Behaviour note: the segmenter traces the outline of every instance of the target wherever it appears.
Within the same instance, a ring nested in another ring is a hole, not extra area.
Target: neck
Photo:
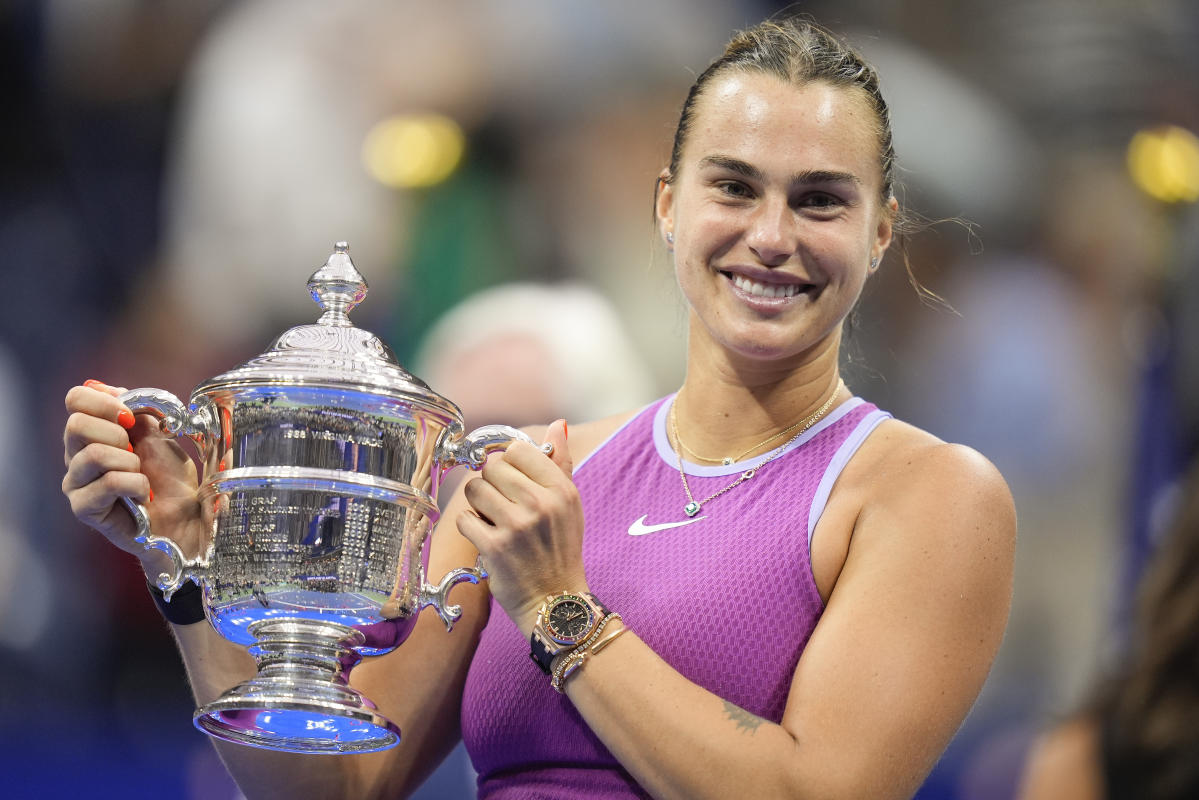
[[[760,448],[750,449],[759,443],[814,414],[834,397],[826,413],[849,397],[850,393],[840,382],[838,363],[840,337],[838,331],[809,351],[787,359],[764,361],[740,357],[722,348],[693,347],[689,350],[687,375],[673,408],[679,436],[688,448],[711,460],[732,456],[750,457],[782,445],[784,438],[764,443]],[[691,455],[684,455],[691,460],[700,460]]]

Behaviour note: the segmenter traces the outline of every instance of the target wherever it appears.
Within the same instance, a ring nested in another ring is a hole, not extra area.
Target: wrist
[[[530,657],[546,675],[551,675],[556,657],[568,653],[590,639],[611,612],[590,592],[564,591],[554,595],[548,595],[542,600],[537,612],[536,620],[529,635]]]
[[[147,586],[152,598],[160,612],[166,620],[174,625],[191,625],[204,621],[206,617],[203,600],[203,591],[199,585],[189,580],[183,582],[181,586],[173,592],[169,600],[165,597],[165,593],[151,580],[147,579]]]

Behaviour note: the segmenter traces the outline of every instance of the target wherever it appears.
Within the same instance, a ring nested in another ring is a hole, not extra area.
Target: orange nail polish
[[[568,429],[568,424],[564,418],[563,422],[564,430],[564,437],[568,437],[569,434]]]
[[[153,502],[154,498],[154,494],[152,489],[149,489],[148,494],[148,502]]]
[[[127,409],[123,409],[118,413],[117,421],[124,429],[131,429],[135,424],[135,419],[132,413]]]
[[[131,444],[127,444],[126,447],[127,451],[132,453],[134,452],[134,448]]]
[[[94,388],[106,386],[102,382],[95,379],[88,379],[83,382],[83,386],[90,388]]]

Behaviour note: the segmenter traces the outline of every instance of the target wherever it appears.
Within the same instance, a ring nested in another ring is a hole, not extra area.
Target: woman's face
[[[767,74],[734,72],[715,79],[697,102],[692,127],[682,151],[677,175],[659,194],[657,209],[662,234],[673,234],[677,278],[695,316],[713,341],[740,355],[756,359],[780,359],[801,355],[839,335],[839,326],[858,299],[874,258],[881,259],[891,237],[891,208],[882,207],[879,147],[871,108],[857,93],[818,82],[795,87]]]

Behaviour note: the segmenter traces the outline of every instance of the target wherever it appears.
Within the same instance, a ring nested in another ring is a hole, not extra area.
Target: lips
[[[809,293],[815,290],[815,286],[809,283],[797,281],[779,281],[776,276],[772,276],[775,280],[767,281],[758,280],[738,273],[722,271],[723,275],[742,293],[755,297],[784,299],[794,297],[802,293]]]

